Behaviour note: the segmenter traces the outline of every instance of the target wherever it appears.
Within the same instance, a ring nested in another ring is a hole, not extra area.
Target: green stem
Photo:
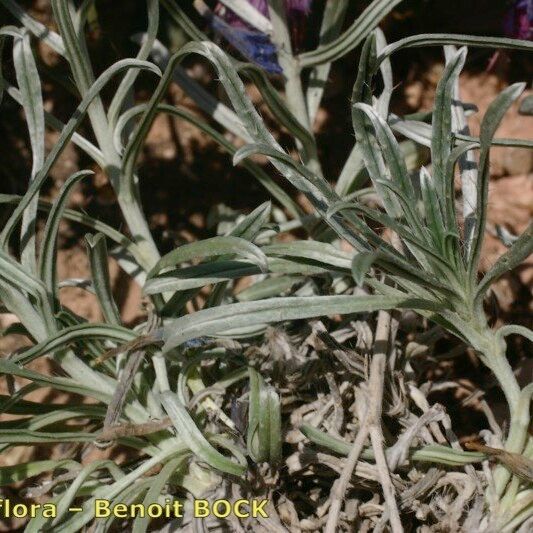
[[[509,432],[505,445],[505,449],[510,452],[520,454],[525,452],[526,443],[528,439],[528,430],[530,422],[530,404],[533,391],[533,382],[519,392],[519,396],[517,402],[511,410],[511,420]],[[502,495],[511,477],[511,472],[500,464],[495,470],[494,479],[496,490],[498,496]],[[511,485],[508,490],[508,495],[504,499],[507,506],[511,506],[514,500],[513,493],[515,488]]]
[[[487,346],[482,352],[482,360],[491,370],[497,379],[507,401],[511,415],[515,412],[520,396],[520,389],[512,368],[505,354],[506,348],[505,342],[497,340],[492,333],[489,333],[487,340]]]
[[[293,55],[291,40],[286,17],[284,1],[280,0],[269,0],[269,13],[273,29],[272,41],[276,46],[278,54],[278,61],[285,77],[285,89],[287,104],[290,110],[302,125],[312,134],[312,129],[307,108],[306,101],[301,79],[301,69],[297,59]],[[318,156],[316,143],[304,149],[298,140],[297,145],[302,157],[303,162],[307,167],[318,175],[323,177],[323,173]]]

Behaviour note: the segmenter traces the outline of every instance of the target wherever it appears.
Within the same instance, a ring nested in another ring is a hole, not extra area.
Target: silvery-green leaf
[[[234,236],[242,238],[250,241],[254,241],[261,230],[269,220],[272,206],[270,202],[265,202],[256,208],[239,222],[236,225],[228,234]]]
[[[127,474],[110,485],[104,485],[99,487],[94,490],[93,495],[80,504],[83,510],[72,514],[69,518],[54,527],[54,533],[72,533],[82,530],[83,526],[94,519],[94,512],[95,500],[101,498],[112,500],[129,487],[136,484],[140,478],[156,466],[167,461],[169,457],[186,454],[186,447],[177,440],[174,446],[158,451],[150,458],[142,462]],[[43,530],[38,518],[43,515],[37,515],[37,517],[31,520],[26,527],[27,533],[38,533]],[[58,498],[52,500],[57,504]]]
[[[475,226],[475,218],[477,195],[476,189],[477,179],[477,164],[473,150],[470,150],[460,155],[458,161],[460,173],[463,207],[464,240],[466,250],[468,250],[471,242],[473,229]],[[456,78],[452,91],[452,126],[454,134],[470,134],[469,126],[467,122],[465,106],[461,101],[459,82],[459,78]],[[456,52],[456,48],[450,45],[444,47],[445,56],[447,63],[451,62]],[[455,214],[455,209],[453,209],[453,218],[449,218],[447,224],[449,228],[453,228],[454,232],[458,230]],[[451,203],[456,203],[448,200],[450,192],[446,192],[446,204]],[[453,190],[453,184],[448,184],[448,191]],[[450,180],[450,175],[446,173],[445,180]]]
[[[68,220],[82,224],[83,226],[105,234],[108,238],[124,247],[133,257],[138,258],[140,254],[136,245],[124,235],[115,229],[101,221],[90,216],[80,211],[67,208],[63,210],[63,217]],[[14,195],[0,194],[0,204],[6,203],[16,205],[22,200],[23,196]],[[38,205],[40,211],[50,213],[53,205],[41,199]]]
[[[330,213],[351,209],[361,213],[385,227],[389,228],[397,233],[404,241],[424,254],[428,263],[432,263],[438,268],[449,273],[449,265],[447,265],[444,257],[432,245],[422,241],[411,231],[409,227],[390,217],[381,211],[367,207],[357,202],[351,201],[346,201],[333,205],[329,212]]]
[[[383,90],[379,97],[377,104],[378,115],[386,121],[389,114],[389,108],[390,100],[394,88],[392,68],[390,61],[387,59],[381,62],[380,67],[381,74],[383,81]],[[374,30],[376,37],[376,54],[378,54],[385,48],[387,44],[385,36],[382,30],[378,27]]]
[[[271,277],[255,283],[236,294],[237,301],[249,301],[270,298],[281,294],[292,289],[295,285],[300,284],[305,281],[306,278],[299,276],[280,276],[276,277]]]
[[[486,37],[458,34],[434,33],[436,34],[421,34],[408,37],[390,44],[382,50],[377,59],[378,64],[385,59],[397,51],[404,48],[448,45],[467,46],[485,48],[500,48],[514,50],[533,51],[533,43],[529,41],[516,39],[497,37]]]
[[[416,198],[416,196],[405,162],[402,152],[388,125],[369,105],[361,103],[353,103],[353,109],[362,111],[370,121],[375,132],[386,166],[389,170],[386,175],[390,176],[390,180],[398,184],[399,188],[406,197],[412,199]],[[416,212],[412,207],[412,200],[403,206],[403,214],[407,219],[413,231],[419,235],[419,237],[424,238],[424,234]],[[364,143],[363,152],[367,154],[366,160],[370,160],[368,157],[368,131],[366,136],[362,138]],[[382,173],[381,178],[373,179],[376,186],[381,183],[380,179],[386,178]],[[377,147],[374,142],[369,141],[375,150]],[[389,212],[392,217],[395,214]],[[363,132],[358,128],[359,133]],[[370,176],[374,178],[375,174]]]
[[[59,227],[62,218],[71,192],[75,185],[82,179],[87,176],[95,174],[91,171],[86,170],[77,172],[70,176],[65,182],[61,188],[58,195],[53,204],[46,223],[43,235],[43,243],[39,260],[39,275],[46,287],[50,295],[56,300],[57,296],[56,252]]]
[[[182,88],[189,98],[193,100],[200,109],[206,113],[226,130],[247,141],[251,140],[249,136],[235,112],[217,99],[190,76],[189,76],[184,68],[177,66],[174,71],[172,80]],[[153,44],[150,54],[155,63],[163,70],[167,67],[170,56],[170,52],[161,42],[156,39]],[[132,40],[138,44],[143,44],[146,39],[145,34],[137,34],[132,36]]]
[[[237,65],[237,72],[249,79],[255,84],[265,102],[276,120],[292,134],[297,139],[302,143],[304,154],[309,155],[316,151],[315,140],[313,136],[309,131],[293,113],[287,106],[280,94],[273,86],[265,73],[261,68],[249,63],[245,63]]]
[[[351,267],[352,275],[357,285],[357,286],[361,287],[363,285],[364,279],[371,267],[375,260],[377,256],[377,252],[360,252],[353,256]]]
[[[60,460],[49,460],[33,461],[26,463],[21,463],[14,465],[4,466],[0,467],[0,486],[5,486],[27,480],[29,478],[37,476],[45,472],[61,468],[70,470],[79,468],[79,464],[72,460],[68,459],[64,459]]]
[[[423,146],[431,147],[431,127],[430,125],[416,119],[410,119],[402,118],[391,112],[388,120],[389,124],[393,130]],[[515,147],[533,149],[533,141],[527,139],[511,138],[494,138],[490,141],[493,146]],[[460,145],[467,143],[474,143],[479,147],[479,138],[474,136],[456,132],[453,135],[454,145]]]
[[[258,274],[262,273],[258,266],[252,263],[241,261],[223,261],[219,260],[170,271],[162,275],[148,279],[144,285],[143,289],[144,293],[148,295],[176,291],[185,291],[205,286],[211,284],[219,283],[240,277]]]
[[[146,0],[148,23],[148,27],[142,44],[136,56],[136,60],[146,60],[149,56],[154,42],[156,38],[159,25],[159,0]],[[126,99],[138,75],[138,71],[128,71],[124,77],[116,91],[110,104],[107,116],[111,130],[115,126],[119,115]]]
[[[106,321],[111,324],[120,325],[121,321],[120,313],[117,306],[112,293],[108,265],[108,259],[107,246],[104,234],[98,233],[94,235],[86,234],[85,238],[87,245],[87,249],[91,271],[93,284],[101,309]]]
[[[48,353],[63,349],[71,343],[91,339],[105,339],[114,341],[120,343],[125,343],[134,340],[137,336],[132,330],[116,326],[101,324],[83,323],[81,324],[68,327],[50,336],[45,340],[30,348],[12,357],[11,361],[18,364],[24,365],[37,358]]]
[[[50,296],[47,292],[44,284],[25,269],[6,253],[0,249],[0,289],[3,285],[7,289],[10,287],[20,294],[28,294],[33,298],[33,302],[30,301],[39,311],[43,316],[43,321],[49,325],[53,322],[53,308]],[[29,324],[25,323],[26,327]]]
[[[469,251],[468,263],[471,280],[474,281],[477,276],[477,271],[485,229],[488,203],[489,171],[489,157],[492,139],[495,132],[509,107],[513,104],[523,91],[525,87],[525,83],[515,83],[502,91],[489,106],[483,118],[480,129],[480,153],[478,169],[477,200],[478,212],[477,211],[476,224],[473,233],[472,245]]]
[[[269,385],[265,383],[261,375],[254,368],[248,367],[250,388],[248,412],[247,447],[251,457],[256,462],[268,462],[273,466],[281,459],[281,422],[279,397],[274,389]]]
[[[482,300],[486,292],[492,283],[499,277],[505,273],[515,268],[533,253],[533,222],[528,227],[511,246],[507,252],[498,258],[482,279],[476,290],[476,301]]]
[[[249,262],[229,260],[218,260],[209,263],[205,263],[167,272],[163,275],[147,280],[143,289],[147,295],[175,291],[186,291],[212,284],[216,284],[246,276],[258,275],[262,273],[258,266]],[[274,257],[268,258],[269,273],[280,274],[298,274],[307,275],[326,274],[337,268],[334,263],[330,263],[321,265],[301,260],[296,256],[291,259]],[[188,294],[186,302],[192,295]],[[345,269],[349,268],[344,265]]]
[[[175,394],[170,391],[166,391],[161,394],[161,401],[165,410],[170,417],[178,434],[197,457],[208,464],[212,467],[224,472],[235,475],[242,475],[246,470],[246,465],[238,463],[221,454],[209,443],[198,428],[185,407],[180,402]]]
[[[102,152],[94,144],[78,133],[74,133],[71,139],[73,143],[83,150],[90,157],[102,168],[104,168],[105,164]],[[48,127],[60,132],[65,126],[62,122],[53,115],[45,110],[44,114],[45,122]],[[22,106],[22,98],[20,92],[14,86],[7,85],[6,92],[18,103]]]
[[[187,15],[176,0],[161,0],[162,5],[164,6],[170,17],[186,34],[192,40],[204,41],[209,40],[206,34],[200,31],[198,28]]]
[[[149,70],[159,75],[157,67],[150,63],[127,59],[119,61],[104,71],[91,87],[62,131],[58,140],[46,158],[43,166],[37,174],[20,202],[11,216],[6,223],[0,235],[0,247],[4,247],[16,225],[19,221],[24,211],[38,192],[48,176],[50,170],[63,150],[75,131],[83,120],[86,111],[93,100],[110,80],[115,75],[119,72],[131,68],[137,68]]]
[[[533,331],[523,326],[513,324],[507,325],[501,327],[497,332],[498,337],[503,338],[508,335],[517,334],[522,336],[527,339],[531,342],[533,342]]]
[[[466,59],[467,50],[464,46],[454,55],[446,65],[442,76],[437,86],[434,109],[432,120],[431,150],[432,160],[433,179],[437,193],[437,199],[441,198],[443,202],[445,197],[446,162],[452,148],[452,98],[456,82],[463,67]]]
[[[60,55],[64,55],[65,53],[63,42],[60,36],[49,28],[26,13],[15,0],[0,0],[3,6],[26,28],[37,37],[45,42],[56,52]]]
[[[31,46],[29,33],[24,31],[22,38],[14,40],[13,53],[13,59],[17,81],[19,88],[27,125],[32,153],[32,167],[30,180],[34,179],[44,162],[44,112],[40,81]],[[25,211],[22,218],[21,233],[21,262],[32,274],[37,272],[35,233],[37,210],[37,198],[34,198]]]
[[[222,134],[205,122],[185,109],[178,106],[173,106],[166,104],[159,104],[156,111],[167,113],[183,119],[189,122],[211,137],[214,140],[231,155],[235,154],[237,150],[235,146]],[[244,161],[243,165],[275,199],[276,199],[295,217],[299,217],[301,210],[297,205],[283,189],[276,184],[260,166],[251,161]],[[118,121],[114,133],[114,139],[115,145],[118,151],[122,151],[121,133],[130,120],[146,111],[148,105],[144,104],[130,109],[121,116]]]
[[[374,0],[352,24],[349,28],[336,39],[330,43],[322,46],[313,51],[303,53],[298,56],[299,61],[302,68],[318,65],[339,59],[355,48],[381,21],[385,16],[393,10],[395,6],[399,4],[402,0]]]
[[[430,235],[436,249],[443,250],[443,245],[445,229],[444,222],[444,216],[441,210],[441,205],[439,201],[439,194],[434,177],[429,174],[425,167],[422,167],[420,171],[420,186],[422,194],[422,198],[427,228],[429,229]]]
[[[429,445],[418,449],[410,450],[410,460],[440,464],[451,466],[459,466],[468,464],[481,462],[484,458],[484,454],[477,452],[471,452],[455,449],[448,446],[440,445]],[[344,456],[348,455],[352,447],[349,443],[341,439],[332,436],[308,424],[303,424],[300,429],[305,436],[312,442],[327,449]],[[361,458],[365,460],[376,460],[372,448],[365,448],[361,454]]]
[[[314,241],[294,241],[289,243],[279,243],[268,245],[263,247],[263,251],[269,256],[279,256],[287,258],[300,259],[307,259],[320,264],[324,264],[331,268],[350,270],[351,254],[338,249],[331,244]]]
[[[261,270],[266,272],[268,268],[267,258],[260,248],[244,239],[239,237],[229,236],[222,237],[214,237],[191,243],[185,244],[163,256],[158,262],[149,274],[150,279],[166,268],[201,257],[204,258],[215,257],[229,254],[242,256],[244,258],[257,265]]]
[[[143,507],[147,509],[149,505],[158,503],[161,494],[170,477],[176,473],[184,463],[184,457],[180,457],[178,458],[169,460],[155,477],[150,484],[150,487],[145,496],[142,502]],[[132,533],[144,533],[147,531],[151,518],[147,516],[137,516],[133,522]]]
[[[49,386],[57,390],[68,392],[94,398],[104,402],[108,401],[109,397],[100,391],[95,390],[89,386],[78,383],[76,379],[61,377],[52,377],[41,374],[31,370],[24,369],[10,361],[4,360],[0,360],[0,372],[27,379],[37,384],[45,386]]]
[[[260,324],[316,317],[333,314],[348,314],[394,308],[395,307],[417,309],[439,309],[438,305],[429,301],[401,296],[320,296],[316,297],[301,297],[273,298],[265,301],[243,302],[199,311],[191,315],[187,315],[171,321],[164,327],[163,334],[164,343],[163,354],[191,339],[207,335],[215,335],[230,328]]]
[[[381,152],[377,138],[369,133],[372,129],[368,127],[369,118],[364,110],[369,108],[359,106],[367,106],[371,103],[372,97],[370,91],[371,84],[372,66],[375,56],[375,35],[371,34],[366,40],[360,57],[357,77],[353,87],[351,102],[352,106],[351,111],[352,125],[360,151],[368,173],[389,215],[395,217],[400,215],[401,211],[396,199],[384,188],[380,185],[379,180],[387,180],[389,175],[383,154]]]
[[[349,2],[346,0],[338,0],[334,2],[326,2],[321,24],[319,40],[319,46],[330,44],[333,40],[337,38],[342,28],[345,18]],[[313,124],[327,83],[331,67],[331,62],[327,62],[316,66],[310,71],[309,76],[308,86],[306,94],[306,102],[310,123]]]
[[[56,509],[56,515],[51,524],[58,524],[68,511],[69,507],[73,502],[78,491],[87,479],[97,470],[106,469],[112,476],[116,480],[123,478],[125,474],[122,471],[112,460],[96,460],[84,466],[76,478],[72,481],[67,489],[63,493]]]
[[[365,170],[364,159],[360,145],[356,143],[352,149],[344,165],[335,185],[335,192],[342,198],[353,191],[365,181],[368,179],[368,175]]]

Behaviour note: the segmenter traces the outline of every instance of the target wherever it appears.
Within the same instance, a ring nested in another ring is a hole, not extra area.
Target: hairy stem
[[[288,22],[286,18],[285,7],[283,0],[269,0],[269,13],[273,30],[272,40],[276,46],[278,53],[278,61],[285,77],[285,88],[287,103],[290,110],[303,126],[312,133],[312,129],[307,108],[301,77],[301,70],[297,60],[293,54]],[[302,156],[303,163],[319,176],[324,176],[317,154],[316,144],[304,150],[301,143],[297,141],[298,148]]]

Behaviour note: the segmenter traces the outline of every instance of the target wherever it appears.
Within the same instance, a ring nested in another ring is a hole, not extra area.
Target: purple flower
[[[260,66],[268,72],[274,74],[278,74],[283,71],[277,61],[276,49],[267,35],[255,30],[250,30],[243,28],[237,28],[233,27],[218,16],[214,16],[211,22],[213,29],[222,36],[245,57],[250,61]]]
[[[310,11],[312,0],[285,0],[285,4],[289,20],[293,17],[303,14],[307,15]],[[224,19],[232,25],[237,25],[249,28],[246,22],[241,19],[238,15],[229,9],[225,9],[223,5],[219,3],[215,9],[217,11],[225,10]],[[268,18],[269,16],[268,0],[246,0],[251,5],[264,16]]]
[[[511,37],[520,39],[531,40],[533,39],[533,0],[515,0],[507,12],[504,18],[503,25],[505,34]]]
[[[252,27],[237,14],[220,3],[218,3],[210,17],[210,22],[213,29],[250,61],[260,66],[269,73],[278,74],[282,72],[277,60],[276,48],[271,41],[269,36]],[[291,35],[294,47],[297,51],[302,45],[305,26],[305,20],[310,10],[312,0],[285,0],[287,16],[291,29]],[[268,0],[246,0],[265,17],[269,18]]]

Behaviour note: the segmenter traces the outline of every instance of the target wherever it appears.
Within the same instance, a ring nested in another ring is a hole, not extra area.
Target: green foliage
[[[439,324],[474,348],[497,378],[511,410],[511,426],[506,447],[515,453],[526,453],[529,389],[521,391],[505,355],[504,330],[490,330],[481,304],[493,281],[525,259],[533,250],[531,227],[513,243],[506,254],[478,281],[479,258],[486,227],[490,148],[495,144],[530,146],[531,141],[493,139],[502,117],[524,90],[525,84],[513,84],[497,97],[484,116],[479,139],[455,132],[452,111],[455,85],[468,53],[464,47],[449,56],[438,89],[430,124],[389,113],[388,104],[393,85],[389,56],[405,47],[456,45],[533,50],[532,42],[442,34],[415,36],[387,45],[376,26],[400,1],[376,0],[342,33],[346,1],[326,10],[319,48],[292,58],[294,69],[286,72],[286,99],[258,67],[235,60],[201,34],[178,5],[170,0],[161,3],[191,40],[159,66],[147,59],[163,46],[156,42],[159,23],[159,2],[147,0],[148,30],[136,58],[120,60],[95,76],[84,37],[85,12],[72,1],[52,1],[58,34],[29,17],[13,0],[0,1],[22,26],[0,29],[0,40],[11,39],[17,86],[0,77],[3,92],[23,106],[33,157],[31,180],[23,197],[0,195],[0,205],[13,210],[0,234],[0,299],[6,311],[15,314],[33,346],[0,361],[2,375],[30,380],[11,400],[1,399],[1,411],[26,415],[17,424],[0,427],[0,443],[5,451],[14,445],[40,443],[94,443],[99,433],[117,429],[105,422],[110,419],[133,430],[114,439],[138,456],[136,463],[118,466],[113,461],[99,461],[83,467],[77,460],[39,461],[0,469],[1,483],[6,485],[60,470],[73,474],[53,494],[61,514],[51,522],[38,517],[29,522],[27,531],[77,531],[91,522],[91,506],[94,498],[151,502],[180,488],[195,494],[208,493],[223,475],[234,481],[265,464],[274,471],[283,463],[282,394],[254,364],[234,354],[228,344],[212,342],[214,338],[247,339],[262,336],[269,324],[341,314],[347,318],[387,309],[411,309]],[[192,123],[215,141],[270,193],[275,204],[265,203],[235,223],[231,229],[201,241],[182,245],[161,257],[142,211],[137,160],[156,114],[167,113]],[[322,174],[312,123],[323,92],[310,84],[306,97],[301,90],[301,69],[309,69],[317,87],[326,80],[331,63],[346,55],[364,40],[351,107],[356,144],[334,188]],[[107,173],[128,229],[119,232],[87,214],[66,208],[71,191],[90,171],[74,173],[66,182],[52,205],[38,199],[51,168],[72,140]],[[57,238],[62,218],[76,222],[97,233],[85,236],[92,280],[82,286],[96,295],[105,321],[91,324],[62,305],[57,270]],[[41,39],[67,60],[81,100],[66,125],[44,111],[39,69],[31,45],[32,39]],[[151,307],[145,323],[133,328],[124,327],[111,291],[108,268],[110,254],[140,283]],[[471,149],[480,150],[476,189],[477,199],[472,235],[463,236],[455,209],[454,172],[460,156]],[[191,54],[203,56],[214,68],[233,109],[216,100],[180,70],[180,63]],[[190,95],[216,124],[232,128],[247,143],[240,150],[210,122],[163,102],[172,79],[187,86]],[[249,100],[241,76],[254,83],[278,124],[289,131],[299,152],[300,163],[281,147]],[[458,466],[480,461],[483,455],[441,446],[411,450],[407,460]],[[23,396],[41,386],[96,400],[96,407],[64,409],[25,401]],[[240,430],[213,393],[226,393],[244,379],[248,383],[246,429]],[[409,169],[394,130],[431,150],[432,168]],[[136,77],[142,69],[160,77],[149,103],[129,106]],[[305,426],[302,431],[314,443],[345,456],[350,451],[347,443]],[[496,493],[507,501],[521,498],[506,469],[497,474]],[[263,168],[247,158],[262,153],[292,187],[289,195]],[[49,357],[65,375],[50,377],[25,367],[39,357]],[[107,109],[100,92],[119,73],[125,73]],[[367,176],[380,204],[373,208],[364,201],[360,175]],[[186,314],[186,307],[206,285],[212,288],[202,309]],[[48,155],[44,153],[45,124],[61,133]],[[309,238],[284,243],[277,238],[293,228],[303,228]],[[36,244],[37,210],[48,213],[40,249]],[[292,197],[297,190],[315,207],[313,215],[305,215]],[[374,222],[393,231],[398,240],[392,244],[374,229]],[[96,143],[79,133],[87,114]],[[372,95],[373,79],[381,74],[384,88],[379,96]],[[71,417],[85,420],[83,432],[64,422]],[[237,293],[234,281],[249,276],[251,285]],[[150,520],[136,519],[132,530],[147,531]],[[168,414],[171,423],[147,430],[149,421],[163,421]],[[512,324],[507,331],[530,337],[530,332]],[[66,511],[76,501],[84,511],[73,516]],[[530,510],[519,515],[522,523],[532,515]],[[129,366],[123,362],[136,357],[140,363]],[[112,522],[106,522],[98,531],[108,530]]]

